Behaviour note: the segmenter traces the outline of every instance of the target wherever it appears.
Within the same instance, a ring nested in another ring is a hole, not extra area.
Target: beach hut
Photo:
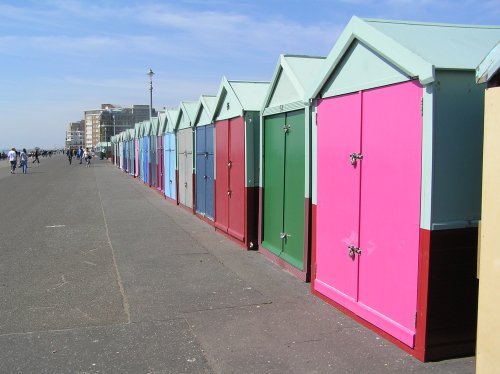
[[[215,162],[214,157],[215,142],[214,133],[213,115],[216,103],[216,96],[201,95],[195,113],[194,125],[196,130],[195,139],[195,148],[196,152],[195,159],[195,211],[198,216],[206,219],[213,224],[214,214],[214,200],[215,196],[214,191]]]
[[[500,236],[498,225],[500,217],[500,196],[498,192],[498,186],[500,182],[500,127],[500,42],[479,65],[476,71],[477,83],[487,86],[485,94],[484,137],[483,162],[482,209],[480,236],[479,267],[478,271],[479,285],[478,322],[477,337],[476,374],[495,373],[500,366],[500,320],[498,311],[500,306],[499,292],[500,286],[500,254],[498,247]]]
[[[164,173],[164,134],[166,130],[166,126],[167,122],[165,112],[158,112],[158,130],[156,135],[157,137],[157,142],[156,163],[157,167],[156,180],[157,190],[163,194],[164,194],[164,182],[165,178]]]
[[[111,154],[112,164],[115,165],[117,164],[116,159],[116,136],[112,136],[110,137],[111,149]]]
[[[260,185],[259,196],[260,203],[259,248],[263,254],[304,281],[309,280],[310,274],[310,226],[309,221],[311,200],[310,195],[311,173],[310,167],[311,117],[309,102],[304,102],[305,89],[311,84],[313,79],[325,61],[324,57],[292,55],[280,55],[262,110],[262,124],[260,137],[261,151]]]
[[[360,321],[421,360],[430,360],[473,354],[475,346],[478,284],[476,277],[477,241],[477,223],[480,218],[484,88],[475,84],[475,67],[500,38],[500,27],[454,25],[362,19],[353,17],[332,49],[317,79],[304,98],[315,98],[315,113],[313,173],[313,218],[312,289],[314,293]]]
[[[140,137],[139,136],[141,129],[141,123],[139,122],[135,124],[134,129],[134,158],[135,162],[134,169],[134,177],[139,177],[140,175],[140,148],[139,141]]]
[[[171,200],[176,201],[177,197],[176,158],[176,145],[174,129],[177,121],[178,113],[178,109],[170,109],[165,112],[166,117],[165,132],[163,136],[164,150],[164,166],[165,170],[164,172],[165,178],[164,183],[165,187],[164,189],[166,198]]]
[[[132,128],[128,130],[129,136],[129,174],[132,176],[136,175],[135,174],[135,130],[136,129]]]
[[[125,152],[123,138],[123,134],[120,132],[118,135],[118,141],[119,159],[119,166],[121,170],[124,170],[125,161],[124,152]]]
[[[159,124],[159,120],[158,117],[152,117],[150,122],[151,124],[148,136],[149,142],[149,176],[150,174],[149,182],[149,186],[155,188],[157,187],[157,136]]]
[[[193,209],[193,150],[194,139],[193,138],[194,130],[193,126],[194,120],[194,116],[197,104],[196,102],[182,101],[180,104],[175,129],[177,145],[178,195],[177,202],[182,206],[189,209]]]
[[[149,120],[147,121],[143,121],[142,134],[142,141],[143,149],[142,147],[143,159],[142,158],[143,166],[143,181],[145,184],[149,184],[150,174],[150,170],[149,157],[150,153],[149,146],[149,136],[151,129],[151,124]]]
[[[245,248],[257,248],[258,201],[259,153],[260,110],[270,82],[244,81],[228,80],[224,77],[220,85],[216,98],[216,106],[214,114],[216,144],[215,155],[216,170],[215,191],[215,228],[240,244]]]

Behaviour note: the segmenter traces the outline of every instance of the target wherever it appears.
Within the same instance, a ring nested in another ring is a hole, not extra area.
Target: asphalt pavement
[[[40,159],[40,164],[29,163],[28,174],[22,175],[19,169],[12,176],[4,160],[0,162],[0,373],[408,373],[474,373],[474,357],[428,363],[420,362],[310,294],[309,284],[303,283],[269,261],[257,251],[246,251],[217,233],[211,227],[104,160],[93,159],[89,169],[75,161],[70,166],[65,156]]]

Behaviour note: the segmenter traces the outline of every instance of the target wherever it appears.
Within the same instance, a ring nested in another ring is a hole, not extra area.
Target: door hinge
[[[414,317],[414,325],[416,328],[417,324],[417,312],[415,312]]]
[[[422,96],[420,106],[421,113],[422,118],[423,117],[424,109],[424,99]]]

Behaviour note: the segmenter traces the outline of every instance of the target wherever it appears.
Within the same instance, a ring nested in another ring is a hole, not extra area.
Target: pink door
[[[404,83],[324,100],[318,106],[318,173],[316,274],[315,289],[393,336],[409,346],[414,346],[419,238],[420,204],[422,120],[420,109],[422,88],[415,82]]]

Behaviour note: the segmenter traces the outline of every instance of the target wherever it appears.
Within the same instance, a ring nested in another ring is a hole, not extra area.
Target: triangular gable
[[[159,121],[158,117],[152,117],[151,120],[148,135],[151,135],[156,136],[158,131]]]
[[[167,122],[167,117],[166,112],[160,112],[159,114],[158,112],[159,124],[158,132],[157,134],[158,136],[162,135],[166,132]]]
[[[177,122],[177,118],[179,113],[179,109],[170,109],[166,111],[167,119],[166,133],[173,133]]]
[[[307,86],[311,84],[312,79],[318,72],[325,60],[325,57],[290,55],[280,55],[273,77],[264,101],[264,107],[273,107],[287,104],[299,101],[302,101]]]
[[[194,126],[203,126],[212,123],[213,114],[216,104],[216,96],[202,95],[201,94],[196,111],[194,122]]]
[[[223,76],[216,98],[216,107],[213,116],[213,121],[214,121],[232,118],[240,116],[243,114],[243,108],[227,79]]]
[[[142,122],[137,122],[134,127],[135,131],[134,136],[135,138],[139,138],[140,137],[141,123]]]
[[[182,101],[179,107],[179,113],[177,119],[175,129],[179,130],[191,127],[193,126],[195,113],[197,105],[197,102]]]
[[[240,81],[232,80],[230,81],[223,77],[216,98],[216,106],[213,119],[216,120],[222,120],[242,116],[245,111],[260,111],[261,107],[269,86],[269,82],[251,81]]]
[[[349,23],[341,34],[328,56],[323,67],[317,77],[306,91],[304,102],[308,102],[309,99],[317,97],[320,92],[355,41],[360,41],[367,47],[375,51],[381,56],[391,63],[408,76],[413,77],[418,77],[420,81],[423,85],[428,84],[434,81],[434,67],[422,58],[383,33],[369,25],[369,23],[355,16],[353,16]]]
[[[473,62],[480,60],[500,37],[500,27],[485,26],[455,25],[379,20],[361,19],[354,16],[341,34],[331,51],[321,72],[310,87],[306,91],[304,101],[316,98],[339,65],[344,59],[345,54],[352,49],[357,41],[392,65],[403,74],[414,79],[418,79],[423,86],[427,85],[435,81],[435,69],[472,70],[478,65]]]
[[[400,83],[412,79],[392,63],[365,46],[359,41],[355,40],[352,44],[350,49],[346,53],[329,79],[321,90],[321,97],[325,98],[383,86],[393,84]]]

